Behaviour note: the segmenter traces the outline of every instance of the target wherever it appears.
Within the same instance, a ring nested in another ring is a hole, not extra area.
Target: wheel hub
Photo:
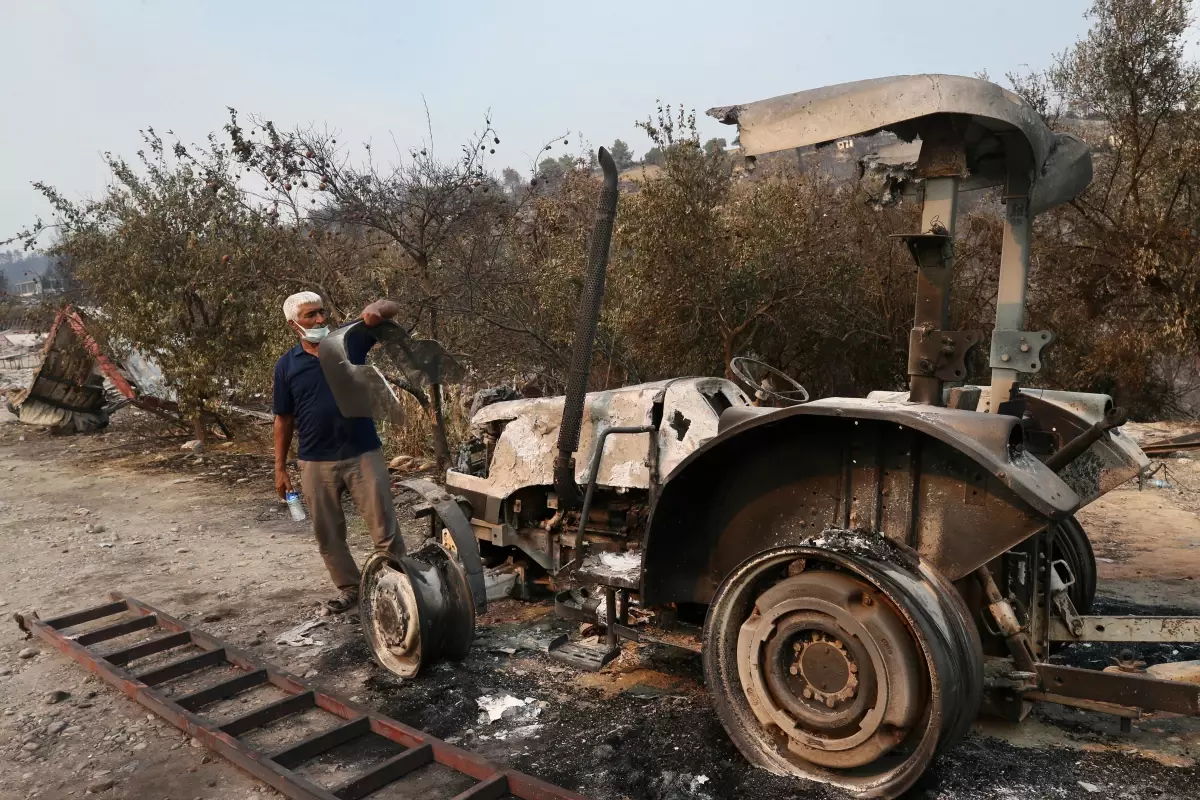
[[[831,709],[839,702],[851,699],[855,696],[858,685],[857,673],[858,667],[857,661],[846,650],[846,646],[840,639],[814,630],[807,642],[794,642],[795,659],[789,670],[790,675],[802,679],[805,684],[801,695],[806,699],[814,699]]]

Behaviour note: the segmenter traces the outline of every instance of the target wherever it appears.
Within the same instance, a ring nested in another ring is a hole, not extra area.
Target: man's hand
[[[369,327],[374,327],[380,324],[384,319],[391,319],[399,313],[400,309],[400,305],[390,300],[380,299],[369,304],[362,312],[361,317],[365,324]]]
[[[286,469],[279,469],[277,468],[275,472],[275,484],[277,493],[280,498],[285,498],[286,493],[293,491],[293,486]]]

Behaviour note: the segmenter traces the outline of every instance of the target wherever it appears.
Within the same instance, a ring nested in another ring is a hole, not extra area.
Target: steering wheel
[[[758,360],[746,357],[735,357],[730,362],[730,370],[743,384],[754,392],[756,398],[770,397],[787,406],[798,405],[809,401],[809,395],[805,388],[795,379],[778,369]],[[794,388],[786,390],[776,391],[763,385],[764,379],[773,376]],[[755,371],[761,373],[760,377],[754,378]]]

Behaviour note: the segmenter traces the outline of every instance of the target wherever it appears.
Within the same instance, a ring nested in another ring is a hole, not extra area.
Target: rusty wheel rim
[[[399,677],[410,678],[441,658],[460,660],[467,655],[474,637],[475,612],[469,586],[463,569],[446,550],[436,543],[429,543],[419,551],[398,558],[389,553],[375,553],[366,562],[360,587],[360,618],[363,632],[378,664]]]
[[[836,553],[813,547],[788,547],[762,553],[747,560],[728,576],[715,595],[705,626],[705,676],[723,725],[747,759],[773,772],[835,784],[863,797],[895,797],[913,784],[940,749],[957,740],[976,713],[981,693],[981,655],[966,608],[951,586],[910,554],[900,563],[877,560],[862,554]]]
[[[751,711],[762,726],[777,729],[786,739],[786,749],[805,761],[825,767],[843,769],[863,767],[880,759],[904,740],[921,718],[928,681],[914,641],[900,613],[884,595],[859,578],[834,570],[812,570],[774,584],[756,598],[754,608],[737,633],[737,662],[740,684]]]
[[[396,560],[387,553],[374,553],[364,566],[360,588],[360,623],[375,658],[382,667],[402,678],[414,677],[420,670],[422,653],[418,602],[410,580]]]

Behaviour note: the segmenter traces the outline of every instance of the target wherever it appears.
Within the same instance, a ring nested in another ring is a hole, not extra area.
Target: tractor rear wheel
[[[976,716],[982,690],[982,658],[978,638],[964,603],[950,584],[907,552],[890,561],[876,536],[869,555],[807,547],[789,547],[763,552],[747,560],[728,576],[715,595],[706,621],[703,658],[707,683],[722,723],[741,752],[752,762],[773,772],[831,783],[862,797],[895,797],[914,784],[938,752],[958,740]]]

